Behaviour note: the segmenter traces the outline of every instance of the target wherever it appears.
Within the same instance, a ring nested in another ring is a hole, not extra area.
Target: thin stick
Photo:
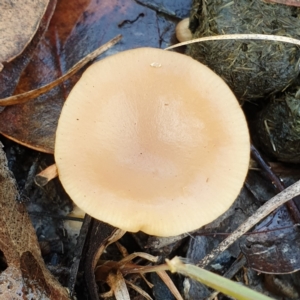
[[[168,50],[176,48],[182,46],[189,45],[195,43],[208,41],[223,40],[267,40],[279,42],[284,42],[297,45],[300,46],[300,41],[296,39],[288,37],[282,36],[273,35],[257,34],[229,34],[225,35],[220,35],[204,37],[198,38],[173,45],[169,47],[165,48],[165,50]]]
[[[298,0],[266,0],[266,2],[276,3],[283,4],[289,6],[291,6],[300,7],[300,1]]]
[[[37,89],[26,92],[21,94],[15,95],[5,98],[0,99],[0,106],[6,106],[24,103],[35,98],[44,93],[50,90],[63,82],[69,78],[77,72],[84,66],[89,62],[113,46],[118,42],[119,42],[122,37],[123,36],[119,35],[114,38],[94,51],[89,54],[77,63],[65,74],[56,80],[52,82]]]
[[[272,198],[268,201],[262,206],[250,217],[234,231],[231,235],[220,243],[217,248],[216,248],[209,254],[200,261],[197,265],[203,268],[211,262],[221,253],[225,250],[246,232],[277,208],[294,197],[300,194],[300,180],[295,183],[283,191]]]

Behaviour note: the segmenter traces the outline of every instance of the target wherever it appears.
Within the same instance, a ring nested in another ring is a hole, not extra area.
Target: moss
[[[262,145],[264,151],[277,158],[278,160],[286,162],[300,163],[300,89],[297,91],[291,88],[284,93],[283,93],[278,96],[274,96],[271,101],[259,115],[257,122],[257,136],[261,145]]]
[[[299,74],[300,51],[298,46],[280,42],[252,40],[227,40],[225,41],[214,41],[192,44],[188,49],[188,54],[210,67],[226,81],[240,101],[263,98],[273,92],[280,91],[288,86]],[[194,0],[190,20],[190,26],[194,33],[194,37],[200,37],[224,34],[251,33],[281,35],[300,39],[300,9],[294,7],[277,4],[270,4],[255,0],[209,0],[205,1]]]

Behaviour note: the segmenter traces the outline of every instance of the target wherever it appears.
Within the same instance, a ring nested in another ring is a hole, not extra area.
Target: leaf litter
[[[5,64],[5,66],[0,73],[0,80],[1,84],[0,89],[0,96],[1,98],[10,96],[15,89],[20,77],[22,72],[28,64],[38,44],[39,43],[48,27],[51,18],[54,12],[56,6],[57,0],[50,0],[48,6],[44,15],[41,20],[39,27],[36,33],[29,44],[19,56],[10,62]]]
[[[0,71],[2,70],[4,62],[9,62],[21,54],[32,39],[39,27],[40,23],[49,3],[49,0],[38,1],[24,0],[5,1],[5,0],[0,2],[0,27],[1,37],[0,60]]]
[[[125,22],[124,24],[126,24],[123,26],[128,26],[130,29],[130,25],[128,25],[132,23],[128,22],[130,23]],[[65,85],[67,87],[69,87],[70,83],[67,82]],[[135,20],[130,18],[127,19],[126,17],[126,20],[130,21]],[[138,240],[139,244],[141,241],[139,238]],[[63,68],[67,67],[63,65],[62,65]],[[175,248],[171,248],[169,249],[173,249]],[[156,242],[152,243],[155,244],[155,243]],[[107,7],[109,7],[108,5]],[[162,249],[161,251],[163,251]]]
[[[0,248],[7,266],[0,274],[0,287],[1,295],[9,299],[28,299],[32,298],[41,299],[69,299],[66,290],[59,284],[46,267],[42,258],[39,245],[36,236],[35,231],[29,218],[24,204],[16,201],[18,194],[15,180],[12,177],[7,165],[7,160],[1,144],[0,153],[0,206],[1,210],[0,223]]]
[[[66,1],[60,1],[54,14],[48,29],[35,52],[31,62],[23,73],[18,86],[14,93],[15,95],[30,91],[54,81],[63,75],[85,56],[106,42],[119,34],[123,35],[123,41],[105,54],[107,55],[130,48],[144,46],[159,47],[160,42],[160,31],[164,25],[165,29],[171,24],[175,25],[171,21],[158,28],[155,11],[143,6],[123,0],[104,1],[99,4],[96,0],[90,1],[82,1],[79,5],[72,5],[72,14],[68,8],[70,3]],[[2,112],[0,122],[1,133],[7,137],[24,145],[43,152],[53,153],[54,145],[54,139],[57,123],[61,109],[69,92],[80,76],[81,72],[77,74],[59,86],[27,103],[8,107]],[[108,19],[111,26],[107,26]],[[65,19],[71,23],[66,24]]]

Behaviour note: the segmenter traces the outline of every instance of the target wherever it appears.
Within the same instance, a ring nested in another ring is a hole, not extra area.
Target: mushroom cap
[[[185,55],[152,48],[140,48],[122,52],[95,63],[86,70],[67,98],[60,117],[56,134],[55,157],[60,180],[65,189],[77,206],[93,217],[125,230],[135,232],[140,230],[152,235],[163,236],[171,236],[194,230],[212,221],[226,211],[235,200],[242,186],[248,169],[249,157],[249,135],[244,115],[235,97],[223,80],[207,67]]]

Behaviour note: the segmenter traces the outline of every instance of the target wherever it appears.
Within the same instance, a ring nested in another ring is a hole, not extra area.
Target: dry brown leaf
[[[0,30],[1,34],[0,63],[0,71],[1,69],[1,63],[10,61],[22,53],[25,48],[29,44],[39,27],[40,22],[48,6],[49,0],[31,1],[33,0],[16,0],[12,1],[6,0],[0,2]]]
[[[166,271],[157,271],[158,276],[160,277],[167,286],[176,299],[177,300],[183,300],[183,299],[177,288],[169,276]]]
[[[55,80],[68,71],[72,66],[86,55],[118,34],[123,36],[122,42],[115,46],[110,54],[132,48],[145,46],[158,47],[171,37],[167,34],[175,25],[175,21],[170,22],[166,20],[161,21],[155,11],[131,1],[124,0],[96,1],[80,0],[76,1],[60,0],[44,38],[40,43],[31,62],[23,73],[15,94],[23,93],[35,89]],[[77,73],[74,77],[49,92],[25,104],[8,107],[1,113],[0,126],[2,134],[24,145],[40,151],[52,153],[54,146],[54,137],[60,112],[65,100],[73,85],[81,76]]]
[[[106,223],[94,219],[91,223],[91,227],[89,235],[89,240],[86,241],[88,248],[85,256],[83,266],[84,264],[85,279],[87,286],[91,299],[95,300],[99,299],[98,291],[98,287],[95,280],[95,276],[94,272],[99,259],[105,250],[108,246],[121,238],[125,233],[125,231],[114,227]]]
[[[7,106],[26,103],[26,102],[38,97],[44,94],[65,81],[71,77],[75,74],[89,62],[93,60],[113,46],[118,42],[119,42],[122,36],[120,34],[114,38],[100,47],[89,54],[78,62],[66,73],[57,79],[39,88],[23,93],[0,99],[0,106]]]
[[[57,0],[50,0],[46,11],[40,23],[39,28],[30,43],[22,53],[15,59],[9,63],[5,63],[5,67],[0,74],[0,97],[2,98],[7,97],[12,94],[15,89],[20,77],[22,72],[29,62],[37,46],[44,34],[47,29],[56,6]]]
[[[0,275],[0,295],[6,295],[6,299],[56,299],[66,300],[69,299],[66,291],[54,278],[46,268],[42,259],[38,242],[33,228],[24,205],[21,203],[17,202],[18,195],[15,180],[12,178],[7,166],[7,162],[5,154],[0,147],[0,208],[1,212],[0,217],[0,250],[2,251],[8,266]]]
[[[286,207],[282,205],[278,210],[262,221],[254,230],[254,234],[250,234],[244,243],[240,245],[240,247],[247,260],[247,265],[252,269],[256,270],[261,273],[282,274],[288,274],[300,270],[300,232],[298,228],[294,226],[294,222],[291,218]]]
[[[263,205],[250,217],[225,239],[214,249],[200,261],[197,265],[198,266],[203,268],[213,261],[218,255],[224,251],[244,234],[248,231],[255,225],[269,215],[269,214],[282,205],[300,194],[300,180],[295,183],[284,190],[269,200]]]
[[[147,299],[152,299],[147,293],[137,286],[123,278],[128,274],[139,273],[143,279],[143,273],[156,272],[169,289],[174,296],[176,300],[183,300],[183,299],[172,280],[166,272],[166,265],[142,266],[136,264],[131,261],[138,257],[149,261],[155,263],[158,261],[158,257],[142,252],[136,252],[128,255],[127,251],[124,247],[119,244],[118,248],[122,250],[126,256],[121,260],[117,262],[115,261],[100,261],[95,271],[95,277],[96,281],[104,281],[110,286],[111,290],[110,294],[114,294],[116,299],[119,300],[127,299],[126,297],[128,293],[125,283],[128,283],[130,287],[139,293]],[[145,282],[149,285],[147,281]]]
[[[119,300],[130,300],[129,292],[128,292],[126,284],[122,274],[120,270],[118,270],[114,273],[115,272],[110,272],[108,276],[107,282],[108,284],[111,288],[116,299]]]
[[[23,105],[12,106],[1,113],[0,124],[0,132],[5,136],[19,143],[39,151],[50,153],[54,153],[54,139],[56,127],[63,103],[58,94],[59,90],[53,88],[71,76],[91,60],[104,52],[117,43],[121,38],[120,34],[94,51],[81,60],[65,74],[56,80],[38,89],[27,92],[0,100],[0,104],[2,103],[10,105],[13,103],[22,103],[28,99],[30,100],[35,96],[40,96],[36,98],[43,100],[41,101],[31,101]],[[42,93],[50,89],[50,92],[46,95],[51,99],[44,101]]]

